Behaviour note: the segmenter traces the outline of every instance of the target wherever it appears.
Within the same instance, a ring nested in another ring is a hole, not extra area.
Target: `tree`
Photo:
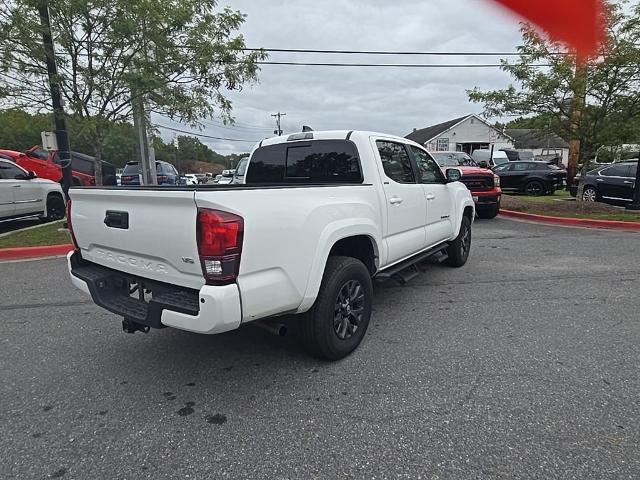
[[[228,8],[216,10],[217,0],[158,0],[151,2],[144,0],[51,0],[49,4],[52,28],[56,49],[59,79],[68,114],[83,127],[78,129],[72,143],[88,142],[92,147],[92,153],[99,162],[112,127],[132,119],[132,100],[144,99],[148,113],[155,112],[197,127],[199,119],[219,115],[230,121],[232,104],[224,95],[225,90],[239,90],[245,83],[257,80],[257,61],[266,57],[263,51],[246,52],[243,37],[235,33],[245,19],[241,13]],[[19,107],[36,113],[51,109],[39,18],[36,8],[39,0],[8,0],[0,13],[0,105],[12,108]]]
[[[519,47],[519,60],[513,63],[504,60],[502,68],[513,77],[516,84],[501,90],[481,91],[477,88],[467,93],[471,101],[484,104],[484,116],[534,116],[539,121],[539,125],[573,142],[573,151],[577,154],[577,146],[581,151],[580,158],[588,161],[602,144],[637,143],[639,133],[638,120],[640,113],[640,5],[635,5],[626,13],[626,2],[606,4],[603,22],[606,28],[606,38],[593,58],[576,60],[576,56],[568,53],[562,44],[551,40],[528,24],[522,24],[523,45]],[[569,166],[570,175],[574,175],[579,156],[574,155]],[[543,63],[546,67],[535,67]]]

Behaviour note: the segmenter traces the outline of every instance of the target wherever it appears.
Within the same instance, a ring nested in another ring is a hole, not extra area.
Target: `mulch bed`
[[[557,212],[556,213],[587,215],[590,214],[610,214],[619,215],[627,213],[624,209],[614,207],[603,203],[579,202],[572,200],[539,201],[531,198],[520,198],[517,196],[507,195],[503,195],[501,201],[501,207],[508,210],[531,213],[541,214]],[[640,220],[640,214],[637,219]]]

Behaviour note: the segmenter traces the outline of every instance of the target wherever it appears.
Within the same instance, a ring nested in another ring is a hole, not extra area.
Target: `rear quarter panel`
[[[235,189],[206,192],[202,190],[196,191],[196,203],[198,207],[219,209],[238,214],[244,218],[244,240],[238,281],[242,302],[244,322],[282,313],[304,311],[312,305],[319,287],[327,258],[331,248],[337,240],[354,235],[368,235],[378,243],[381,237],[379,210],[377,206],[377,192],[371,184],[342,186],[313,186],[264,189]]]

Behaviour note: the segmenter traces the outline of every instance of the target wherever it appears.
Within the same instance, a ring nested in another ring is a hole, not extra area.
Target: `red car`
[[[20,152],[11,150],[0,150],[0,154],[11,159],[25,170],[34,172],[38,178],[42,178],[60,182],[62,178],[62,169],[60,165],[60,158],[57,152],[50,152],[45,150],[40,146],[34,146],[24,152]],[[72,160],[72,185],[77,186],[88,186],[95,185],[95,161],[94,157],[75,152],[71,152]],[[106,185],[115,184],[115,167],[105,162],[102,163],[103,183]]]
[[[455,167],[459,169],[463,175],[460,181],[465,184],[470,191],[476,206],[476,210],[478,217],[485,219],[490,219],[495,217],[499,214],[501,197],[500,178],[496,175],[490,169],[481,167],[467,154],[463,152],[430,152],[440,167],[444,170],[449,167]]]

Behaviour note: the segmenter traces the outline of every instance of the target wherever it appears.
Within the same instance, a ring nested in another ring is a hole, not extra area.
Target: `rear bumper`
[[[239,328],[241,321],[241,307],[239,291],[236,284],[221,286],[203,286],[199,291],[156,282],[136,277],[92,263],[83,261],[76,251],[68,254],[68,267],[73,285],[90,296],[97,305],[125,318],[153,328],[161,328],[166,326],[202,334],[216,334]],[[153,293],[148,302],[133,298],[129,294],[130,284],[140,282]]]

